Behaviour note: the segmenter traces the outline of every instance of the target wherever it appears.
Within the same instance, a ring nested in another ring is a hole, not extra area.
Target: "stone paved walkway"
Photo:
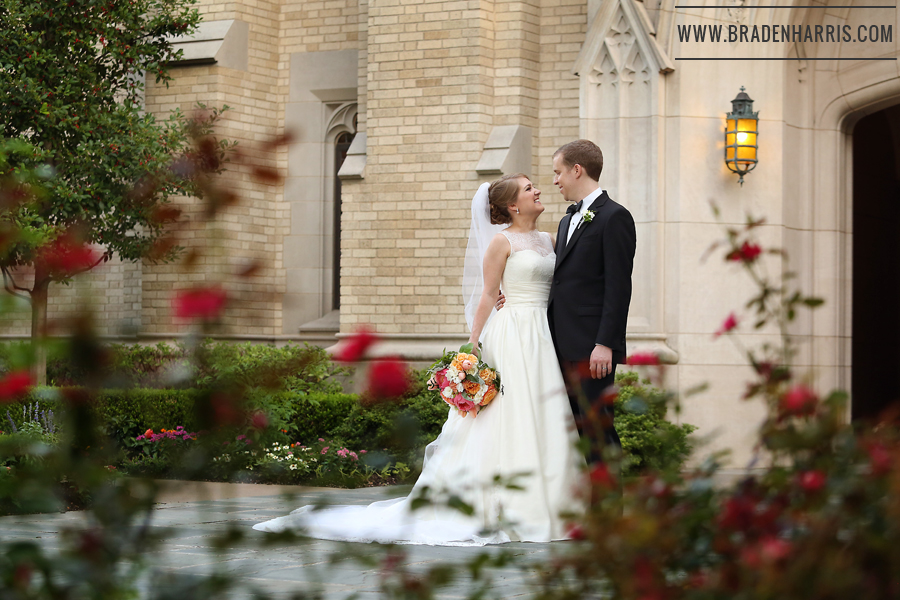
[[[378,552],[378,548],[367,544],[346,544],[317,540],[276,544],[264,547],[260,543],[267,534],[250,530],[252,524],[284,514],[298,506],[323,501],[336,504],[361,504],[406,494],[407,487],[397,487],[350,490],[318,488],[278,488],[266,486],[214,484],[204,487],[174,485],[162,494],[153,516],[153,526],[167,529],[168,538],[162,550],[154,553],[153,560],[157,568],[183,581],[214,572],[222,572],[239,576],[246,587],[231,597],[248,597],[254,586],[281,599],[299,593],[312,598],[317,592],[325,599],[380,597],[380,569],[364,566],[354,560],[334,561],[354,553]],[[403,546],[407,554],[405,563],[412,572],[423,572],[438,564],[464,564],[480,553],[508,552],[516,555],[516,566],[491,571],[492,581],[488,588],[488,598],[530,597],[529,586],[537,579],[536,568],[569,547],[566,541],[548,544],[515,543],[484,548]],[[84,521],[83,513],[71,512],[62,514],[29,515],[0,518],[0,539],[6,542],[16,539],[40,540],[46,548],[56,548],[61,528],[77,526]],[[229,545],[218,554],[212,550],[210,540],[226,531],[232,525],[248,532],[247,541]],[[466,598],[476,589],[468,577],[461,576],[437,595],[441,598]],[[292,498],[278,492],[294,493]]]

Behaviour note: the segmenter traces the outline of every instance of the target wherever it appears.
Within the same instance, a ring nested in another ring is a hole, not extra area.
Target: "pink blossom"
[[[220,288],[214,287],[190,289],[177,292],[173,300],[173,308],[176,317],[184,319],[212,320],[218,317],[224,307],[227,300],[227,293]]]
[[[327,446],[322,449],[321,454],[323,455],[327,453],[330,447]]]
[[[362,450],[361,449],[360,454],[366,454],[367,452],[367,450]]]
[[[324,438],[320,438],[322,437],[318,438],[319,443],[320,442],[324,442],[325,441]]]
[[[404,362],[395,357],[386,357],[372,362],[369,369],[368,378],[368,391],[375,399],[382,399],[397,398],[403,396],[409,388],[410,382],[407,372],[408,368]]]
[[[715,337],[719,337],[721,335],[729,332],[736,328],[738,320],[734,313],[732,311],[723,323],[721,327],[715,332]]]
[[[461,360],[460,366],[461,365],[463,371],[467,371],[471,369],[475,366],[473,362],[471,360],[467,359],[462,361]]]
[[[640,365],[659,365],[660,363],[659,357],[654,352],[639,352],[627,357],[627,364],[635,366]]]
[[[351,459],[355,461],[358,460],[358,455],[354,452],[350,452],[349,455]],[[364,452],[366,451],[361,451]]]
[[[798,481],[800,485],[806,492],[813,493],[817,492],[825,486],[827,479],[826,475],[823,471],[817,470],[809,470],[801,473],[798,478]]]
[[[473,412],[476,410],[476,406],[473,401],[463,397],[464,396],[460,395],[456,397],[458,400],[456,406],[459,410],[467,412]]]
[[[372,331],[366,328],[362,328],[349,338],[342,344],[341,348],[335,355],[335,359],[342,362],[356,362],[360,360],[370,346],[379,339],[374,335]]]
[[[434,375],[435,380],[437,384],[437,387],[441,388],[446,387],[447,379],[446,374],[447,370],[446,368],[436,372]]]
[[[24,396],[35,383],[28,371],[21,370],[19,371],[13,371],[5,375],[0,381],[0,402],[12,402]]]
[[[806,386],[802,384],[798,384],[787,391],[781,398],[781,407],[783,412],[789,415],[807,415],[812,414],[815,410],[818,399],[815,393]]]
[[[726,256],[726,260],[733,261],[741,261],[749,263],[754,262],[762,252],[761,246],[747,241],[745,241],[740,248],[734,250]]]

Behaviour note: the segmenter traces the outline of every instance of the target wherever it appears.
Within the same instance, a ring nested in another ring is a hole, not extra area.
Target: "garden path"
[[[297,506],[319,502],[342,504],[362,504],[405,494],[409,488],[402,486],[355,489],[304,488],[296,486],[269,486],[246,484],[195,484],[180,482],[165,487],[153,515],[153,527],[167,530],[167,540],[162,548],[151,553],[155,571],[144,580],[142,587],[162,580],[162,574],[173,574],[175,583],[186,584],[197,576],[218,572],[240,577],[242,586],[230,597],[250,597],[253,587],[279,598],[287,598],[298,593],[308,598],[318,593],[327,600],[351,597],[361,599],[382,597],[380,567],[366,566],[352,559],[353,553],[377,552],[376,547],[366,544],[343,544],[321,540],[280,542],[265,546],[260,543],[268,535],[250,530],[252,524],[284,514]],[[529,597],[529,587],[537,581],[537,567],[572,547],[567,541],[548,544],[516,543],[484,548],[403,546],[406,556],[400,563],[414,573],[421,573],[439,564],[464,564],[479,554],[505,552],[515,555],[515,565],[488,570],[492,580],[488,585],[487,598]],[[58,547],[60,530],[69,527],[78,527],[84,523],[84,513],[70,513],[0,517],[0,540],[37,540],[49,550]],[[437,598],[466,598],[479,586],[460,570],[454,582],[438,591]],[[245,540],[227,544],[217,553],[212,546],[213,539],[228,531],[231,526],[247,533]]]

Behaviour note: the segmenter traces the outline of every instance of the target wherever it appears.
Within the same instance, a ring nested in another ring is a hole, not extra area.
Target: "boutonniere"
[[[594,216],[594,212],[590,210],[585,210],[582,216],[582,220],[576,228],[577,229],[582,223],[589,224],[593,220]]]

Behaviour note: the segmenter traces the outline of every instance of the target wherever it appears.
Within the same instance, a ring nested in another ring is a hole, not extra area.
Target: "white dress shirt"
[[[589,209],[592,204],[603,192],[602,188],[598,187],[596,190],[583,199],[581,208],[579,212],[571,216],[567,236],[567,244],[568,244],[579,225],[583,220],[584,214]]]

